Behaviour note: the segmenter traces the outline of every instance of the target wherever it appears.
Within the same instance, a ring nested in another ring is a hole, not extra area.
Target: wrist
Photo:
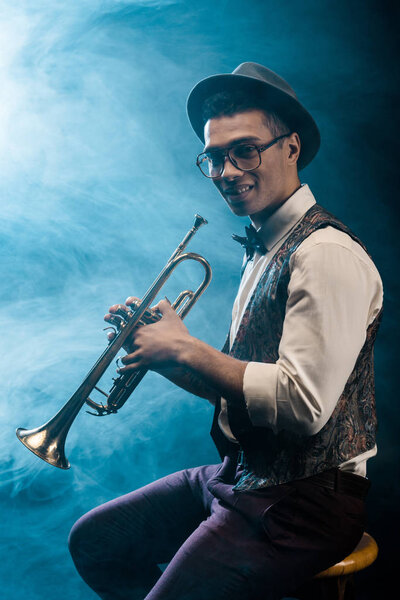
[[[185,367],[189,367],[189,368],[193,365],[194,357],[199,354],[199,345],[202,343],[198,339],[194,337],[189,334],[183,338],[180,339],[176,345],[174,353],[175,359],[176,364]]]

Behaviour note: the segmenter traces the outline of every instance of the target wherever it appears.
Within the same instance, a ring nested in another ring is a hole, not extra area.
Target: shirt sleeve
[[[325,424],[331,415],[353,369],[360,351],[365,341],[367,328],[379,311],[382,304],[382,284],[376,267],[359,245],[343,232],[338,232],[341,242],[333,241],[331,236],[318,235],[316,231],[300,246],[291,259],[291,274],[288,290],[288,298],[278,361],[274,364],[250,362],[245,370],[243,391],[250,419],[255,426],[270,427],[276,432],[285,429],[304,435],[315,435]]]

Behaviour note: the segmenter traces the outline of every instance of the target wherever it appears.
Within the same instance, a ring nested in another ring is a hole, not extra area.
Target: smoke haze
[[[384,66],[394,47],[390,24],[374,3],[336,2],[284,3],[230,0],[196,3],[183,0],[83,0],[76,2],[4,0],[0,8],[0,214],[2,359],[1,363],[0,498],[4,522],[0,534],[0,576],[4,598],[40,600],[59,596],[62,580],[63,598],[88,600],[95,597],[76,575],[65,544],[73,521],[92,507],[175,470],[219,460],[208,435],[213,410],[207,403],[178,389],[156,374],[148,374],[120,414],[97,420],[82,411],[71,430],[65,451],[73,467],[68,471],[55,470],[28,452],[15,438],[16,427],[34,428],[51,418],[72,394],[106,345],[103,317],[109,306],[131,295],[142,296],[193,222],[195,211],[207,218],[210,224],[199,232],[189,248],[204,255],[213,266],[214,282],[186,320],[192,334],[220,349],[229,327],[231,307],[239,280],[241,248],[229,240],[232,232],[240,233],[246,223],[230,214],[212,185],[196,171],[195,157],[202,147],[190,129],[185,112],[186,97],[194,83],[210,74],[232,71],[241,61],[252,60],[265,64],[288,79],[321,127],[323,145],[317,158],[303,175],[322,204],[347,222],[364,240],[389,280],[392,259],[386,251],[394,243],[396,218],[389,184],[394,174],[380,149],[389,143],[389,130],[383,126],[394,88]],[[197,286],[203,275],[198,266],[185,265],[178,269],[163,292],[172,300],[180,290]],[[377,356],[383,407],[390,392],[386,379],[388,344],[384,329]],[[383,420],[381,431],[389,441],[397,435],[391,419]],[[383,209],[372,228],[371,217],[378,195]],[[383,465],[393,460],[383,443]],[[388,304],[395,296],[394,288],[389,287]],[[366,137],[370,146],[361,153]],[[104,384],[110,385],[112,372]]]

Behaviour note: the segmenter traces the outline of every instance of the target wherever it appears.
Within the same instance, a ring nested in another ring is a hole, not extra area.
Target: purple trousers
[[[232,492],[232,485],[237,476],[236,466],[226,458],[222,465],[210,465],[178,472],[96,508],[79,519],[72,528],[69,540],[70,550],[78,572],[90,587],[104,600],[269,600],[282,598],[315,574],[345,557],[354,549],[365,529],[364,503],[361,499],[320,487],[306,479],[252,492]],[[164,571],[158,566],[166,563]]]

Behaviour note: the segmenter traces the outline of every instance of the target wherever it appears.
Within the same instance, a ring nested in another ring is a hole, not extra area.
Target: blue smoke
[[[66,472],[52,468],[29,453],[15,438],[15,427],[34,428],[53,416],[75,390],[106,345],[102,317],[112,303],[123,302],[128,295],[142,296],[190,226],[195,212],[200,212],[211,224],[200,231],[189,249],[204,255],[214,267],[214,282],[186,321],[192,334],[220,348],[229,326],[230,309],[238,283],[241,250],[229,240],[232,231],[240,232],[244,223],[231,216],[210,183],[197,172],[193,160],[202,147],[190,129],[185,113],[185,99],[192,86],[205,75],[229,71],[244,60],[260,61],[286,77],[320,124],[324,142],[319,156],[303,175],[323,204],[350,223],[373,246],[392,219],[390,204],[375,233],[370,233],[367,213],[359,214],[357,201],[372,206],[381,182],[368,171],[357,147],[381,102],[374,94],[382,88],[381,67],[390,49],[374,52],[387,24],[377,13],[373,37],[364,42],[373,10],[372,2],[357,10],[358,33],[354,33],[352,3],[310,2],[306,11],[302,3],[220,1],[196,3],[182,0],[83,0],[79,2],[4,0],[0,8],[0,68],[2,89],[0,106],[1,282],[0,313],[3,325],[1,375],[0,498],[4,523],[0,535],[1,549],[0,572],[4,598],[39,600],[60,596],[60,581],[65,599],[95,597],[77,577],[66,548],[67,531],[79,516],[96,505],[177,469],[218,460],[208,435],[212,412],[207,402],[190,396],[155,374],[149,374],[120,414],[96,420],[82,411],[72,427],[66,446],[72,469]],[[197,266],[181,266],[163,292],[173,299],[182,288],[197,286],[202,276]],[[368,161],[387,173],[379,148],[369,148]],[[355,199],[346,189],[357,190]]]

